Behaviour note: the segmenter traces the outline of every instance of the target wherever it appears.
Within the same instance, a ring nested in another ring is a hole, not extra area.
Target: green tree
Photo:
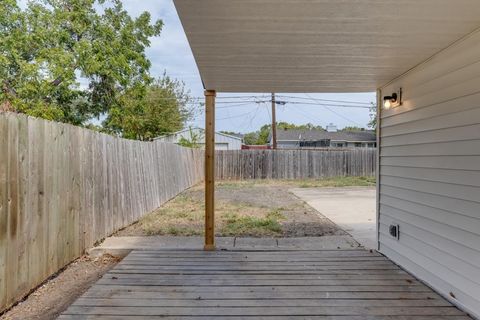
[[[104,128],[109,132],[126,138],[142,140],[150,140],[161,135],[178,131],[183,129],[185,122],[190,119],[193,110],[188,106],[191,100],[190,93],[185,88],[184,83],[164,75],[163,77],[155,81],[143,91],[140,87],[130,91],[128,91],[120,97],[120,103],[112,108],[103,124]]]
[[[245,133],[243,140],[245,145],[256,145],[258,142],[259,138],[258,136],[258,132],[251,132],[246,134]]]
[[[189,131],[189,138],[181,137],[178,143],[178,145],[185,147],[192,148],[198,148],[202,147],[201,142],[203,138],[203,134],[194,132],[190,126]]]
[[[372,103],[372,105],[370,109],[370,120],[368,124],[368,127],[374,130],[376,130],[377,126],[377,106]]]
[[[39,117],[81,125],[86,123],[89,119],[102,115],[121,105],[126,96],[142,96],[145,92],[145,88],[152,80],[149,74],[150,63],[145,54],[145,50],[150,44],[150,38],[160,34],[162,27],[162,21],[152,22],[149,12],[145,12],[133,19],[123,7],[121,0],[35,0],[29,2],[25,10],[20,9],[16,0],[1,0],[0,5],[0,104],[3,108]],[[90,84],[88,90],[81,90],[79,82],[82,77]],[[103,12],[99,13],[96,9],[100,5],[105,6]]]
[[[238,135],[241,135],[241,133],[232,131],[221,131],[219,132],[227,135],[235,136]]]
[[[268,144],[269,139],[272,127],[271,124],[264,124],[258,131],[254,132],[248,133],[244,136],[244,140],[245,144],[250,145],[263,145]],[[295,130],[293,129],[301,130],[324,130],[324,128],[320,126],[316,126],[310,123],[307,124],[297,125],[285,122],[277,122],[277,130]]]
[[[260,129],[257,134],[258,137],[256,143],[254,144],[259,145],[264,145],[268,143],[268,139],[271,131],[271,124],[266,124],[268,125],[263,125]],[[277,128],[280,129],[280,124],[277,124]]]

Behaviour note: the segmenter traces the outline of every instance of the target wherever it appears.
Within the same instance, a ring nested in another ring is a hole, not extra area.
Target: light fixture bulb
[[[388,100],[384,101],[384,108],[387,110],[391,108],[392,107],[392,103],[391,100]]]
[[[399,106],[402,105],[402,90],[400,87],[399,93],[398,95],[397,92],[393,92],[391,96],[384,96],[383,99],[383,107],[386,111],[387,110],[395,106]]]

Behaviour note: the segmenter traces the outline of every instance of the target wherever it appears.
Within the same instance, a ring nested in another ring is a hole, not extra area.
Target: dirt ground
[[[106,255],[100,258],[92,259],[85,256],[78,259],[69,265],[63,270],[46,282],[33,292],[23,301],[19,303],[0,317],[0,320],[45,320],[56,319],[62,311],[63,311],[80,296],[105,273],[118,263],[119,259]]]
[[[217,236],[260,237],[300,237],[334,235],[341,235],[346,234],[329,220],[291,193],[289,189],[296,187],[306,187],[367,186],[375,183],[369,178],[350,178],[343,178],[320,180],[286,181],[245,181],[221,182],[216,184],[216,230]],[[190,236],[203,235],[204,211],[204,190],[202,184],[184,192],[154,212],[147,215],[138,222],[118,232],[115,236],[175,235]]]
[[[336,225],[288,191],[291,187],[289,184],[276,183],[252,185],[234,184],[221,184],[217,189],[216,198],[219,201],[238,203],[246,205],[245,211],[248,214],[249,207],[254,207],[265,208],[276,211],[283,217],[280,222],[282,229],[277,236],[284,237],[298,237],[332,235],[344,234]],[[192,196],[199,198],[203,196],[203,190],[192,190]],[[256,236],[247,232],[244,236]]]

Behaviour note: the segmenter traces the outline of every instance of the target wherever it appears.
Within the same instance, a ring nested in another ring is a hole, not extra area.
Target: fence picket
[[[52,274],[79,256],[96,242],[133,222],[146,213],[153,210],[167,200],[203,179],[203,152],[158,142],[142,142],[125,140],[65,124],[56,123],[12,113],[0,113],[0,312],[22,297]]]
[[[315,150],[216,150],[216,178],[220,180],[272,179],[305,179],[312,178],[317,179],[326,177],[345,176],[375,176],[376,149],[368,149]]]

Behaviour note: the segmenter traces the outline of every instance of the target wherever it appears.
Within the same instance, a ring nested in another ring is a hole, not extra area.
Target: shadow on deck
[[[59,319],[275,319],[327,319],[331,320],[398,319],[434,320],[439,319],[471,319],[423,284],[378,253],[360,249],[324,250],[235,250],[211,252],[180,250],[134,250],[120,263],[101,279],[61,315]]]

